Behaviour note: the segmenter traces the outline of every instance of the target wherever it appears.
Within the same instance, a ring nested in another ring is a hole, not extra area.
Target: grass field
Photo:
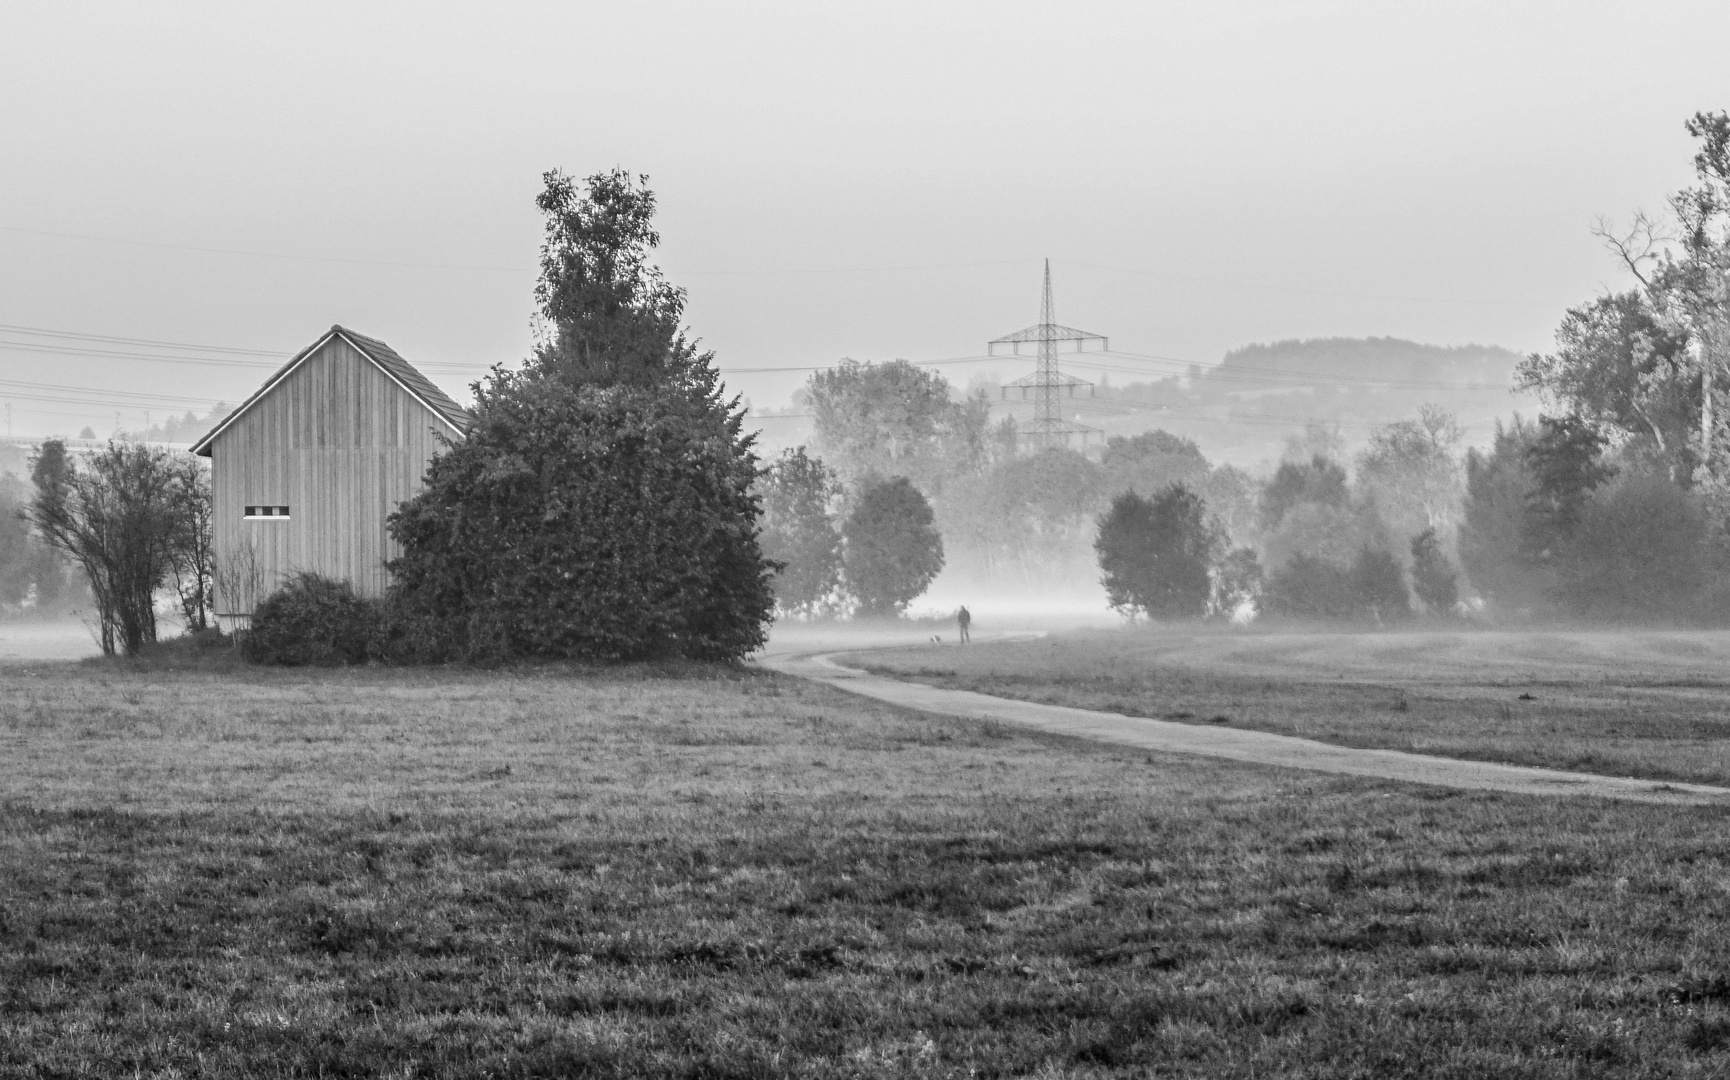
[[[1196,629],[1145,628],[1060,634],[1035,640],[932,646],[859,654],[853,661],[874,671],[937,685],[1035,701],[1201,724],[1227,724],[1337,743],[1638,777],[1730,784],[1730,631],[1283,633],[1205,627]]]
[[[723,669],[589,673],[164,671],[94,663],[0,668],[0,1076],[1237,1077],[1724,1076],[1730,1065],[1730,869],[1725,812],[1467,794],[1165,757],[892,711],[769,674]]]

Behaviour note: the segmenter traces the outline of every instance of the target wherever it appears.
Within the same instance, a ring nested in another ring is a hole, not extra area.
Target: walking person
[[[959,638],[962,643],[970,642],[969,628],[971,620],[970,612],[965,606],[961,606],[957,615]]]

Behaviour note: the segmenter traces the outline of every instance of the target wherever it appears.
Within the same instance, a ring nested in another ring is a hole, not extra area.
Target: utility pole
[[[1062,417],[1062,400],[1076,397],[1079,387],[1086,387],[1090,398],[1093,392],[1093,383],[1060,372],[1058,356],[1064,343],[1073,343],[1073,352],[1087,351],[1088,342],[1098,342],[1095,352],[1108,349],[1108,338],[1055,323],[1048,258],[1045,263],[1040,322],[1031,327],[988,342],[988,354],[998,355],[998,346],[1007,346],[1009,355],[1021,355],[1023,345],[1033,346],[1037,357],[1036,371],[1002,387],[1005,400],[1011,388],[1020,389],[1022,401],[1032,392],[1034,407],[1034,419],[1020,430],[1022,437],[1035,450],[1069,446],[1073,436],[1079,436],[1083,448],[1091,434],[1104,434],[1097,429],[1066,420]]]

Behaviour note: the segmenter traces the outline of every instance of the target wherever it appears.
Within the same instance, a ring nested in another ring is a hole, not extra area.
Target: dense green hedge
[[[707,660],[738,659],[762,645],[773,604],[769,566],[757,546],[756,459],[742,449],[738,416],[678,390],[586,385],[551,377],[517,379],[507,375],[482,389],[476,424],[465,440],[433,460],[423,492],[393,515],[389,525],[405,553],[390,565],[395,578],[387,652],[398,658],[482,660],[527,657],[610,660],[673,656]]]

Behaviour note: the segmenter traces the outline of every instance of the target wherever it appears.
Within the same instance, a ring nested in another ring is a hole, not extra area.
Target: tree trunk
[[[1713,365],[1712,358],[1704,343],[1696,337],[1694,345],[1700,359],[1702,392],[1700,466],[1708,477],[1711,473],[1713,428],[1714,424],[1713,389]]]

